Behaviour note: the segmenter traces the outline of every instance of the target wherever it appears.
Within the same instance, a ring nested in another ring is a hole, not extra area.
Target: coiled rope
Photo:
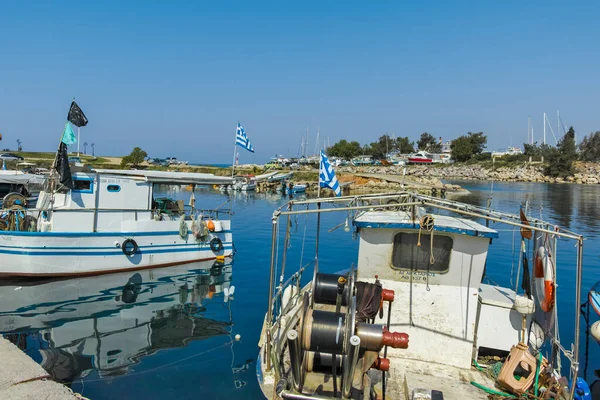
[[[429,281],[429,277],[430,265],[433,265],[435,263],[435,259],[433,251],[434,233],[434,219],[432,215],[426,214],[420,218],[419,227],[418,239],[417,243],[417,247],[421,247],[421,231],[430,232],[430,256],[429,263],[427,267],[427,273],[426,290],[430,292]]]

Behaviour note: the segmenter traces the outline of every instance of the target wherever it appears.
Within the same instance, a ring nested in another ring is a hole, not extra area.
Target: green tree
[[[395,150],[395,142],[389,135],[385,134],[380,137],[376,142],[372,142],[367,150],[367,153],[378,159],[386,158],[388,153]]]
[[[411,142],[408,137],[399,137],[395,139],[394,150],[399,152],[402,154],[413,153],[414,151],[414,142]]]
[[[537,142],[536,142],[532,144],[525,143],[523,144],[524,150],[524,155],[534,158],[540,157],[541,155],[541,149],[537,146]]]
[[[431,146],[435,145],[437,142],[434,136],[433,136],[427,132],[423,132],[420,137],[420,138],[417,142],[418,149],[421,150],[430,151]]]
[[[459,137],[451,142],[452,158],[453,159],[459,162],[463,162],[469,160],[473,155],[473,149],[472,144],[468,136],[464,135]]]
[[[547,158],[555,149],[551,145],[545,144],[538,145],[536,141],[532,144],[523,143],[524,150],[524,154],[533,158],[538,158],[542,157]]]
[[[563,178],[574,174],[573,162],[577,159],[575,140],[575,132],[573,127],[571,126],[568,131],[561,139],[558,143],[556,148],[551,151],[547,158],[548,165],[545,170],[545,174],[552,177],[559,177]]]
[[[121,167],[124,168],[130,164],[134,167],[138,166],[143,163],[148,154],[139,147],[135,147],[129,155],[122,158]]]
[[[587,136],[586,135],[579,146],[580,152],[580,156],[581,160],[586,161],[600,161],[600,131],[597,131]]]
[[[350,159],[359,155],[363,154],[363,149],[359,142],[355,141],[349,142],[343,138],[328,149],[328,155],[331,156],[338,157],[346,159]]]
[[[487,137],[481,132],[474,133],[469,131],[467,135],[463,135],[451,142],[452,158],[457,161],[466,161],[470,159],[475,155],[481,154],[487,142]]]
[[[485,148],[487,143],[487,136],[482,132],[478,132],[474,133],[472,132],[468,132],[468,138],[471,143],[473,154],[481,154]]]

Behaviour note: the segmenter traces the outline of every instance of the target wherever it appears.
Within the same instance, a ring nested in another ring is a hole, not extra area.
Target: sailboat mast
[[[308,127],[307,125],[306,131],[306,135],[305,146],[303,154],[303,156],[306,156],[306,153],[308,145]]]
[[[385,136],[386,138],[386,158],[388,153],[389,155],[389,147],[388,138],[388,134],[387,131]]]
[[[318,126],[317,131],[316,141],[315,148],[315,156],[317,156],[319,151],[319,141],[320,131]]]
[[[543,117],[544,115],[543,126],[543,144],[546,144],[546,114],[544,111]]]

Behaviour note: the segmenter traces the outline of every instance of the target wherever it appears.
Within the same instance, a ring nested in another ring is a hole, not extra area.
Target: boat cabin
[[[38,208],[46,211],[45,229],[57,232],[70,232],[135,231],[144,230],[151,221],[169,220],[176,221],[183,215],[190,216],[186,211],[183,202],[155,196],[155,185],[161,184],[174,185],[190,184],[199,185],[231,183],[231,179],[226,177],[218,177],[211,174],[179,173],[156,171],[128,171],[94,170],[95,171],[75,172],[72,176],[74,187],[53,193],[41,192],[38,202]]]
[[[358,216],[353,222],[360,233],[358,264],[358,279],[374,281],[376,275],[384,287],[395,291],[396,297],[391,319],[393,328],[408,333],[411,342],[407,349],[389,349],[390,355],[404,359],[435,363],[468,369],[480,347],[488,351],[508,352],[511,346],[520,340],[521,316],[513,309],[515,294],[511,289],[496,288],[482,283],[490,241],[498,237],[498,232],[468,219],[448,216],[426,214],[423,209],[414,224],[409,212],[370,211]],[[478,325],[479,320],[487,322]]]

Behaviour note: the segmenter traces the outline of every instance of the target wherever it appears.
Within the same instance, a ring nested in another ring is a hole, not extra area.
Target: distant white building
[[[519,147],[515,147],[509,146],[506,151],[496,151],[492,152],[492,157],[501,157],[507,155],[514,155],[523,154],[523,150]]]
[[[442,143],[442,154],[451,154],[451,141],[447,141],[444,143]]]

